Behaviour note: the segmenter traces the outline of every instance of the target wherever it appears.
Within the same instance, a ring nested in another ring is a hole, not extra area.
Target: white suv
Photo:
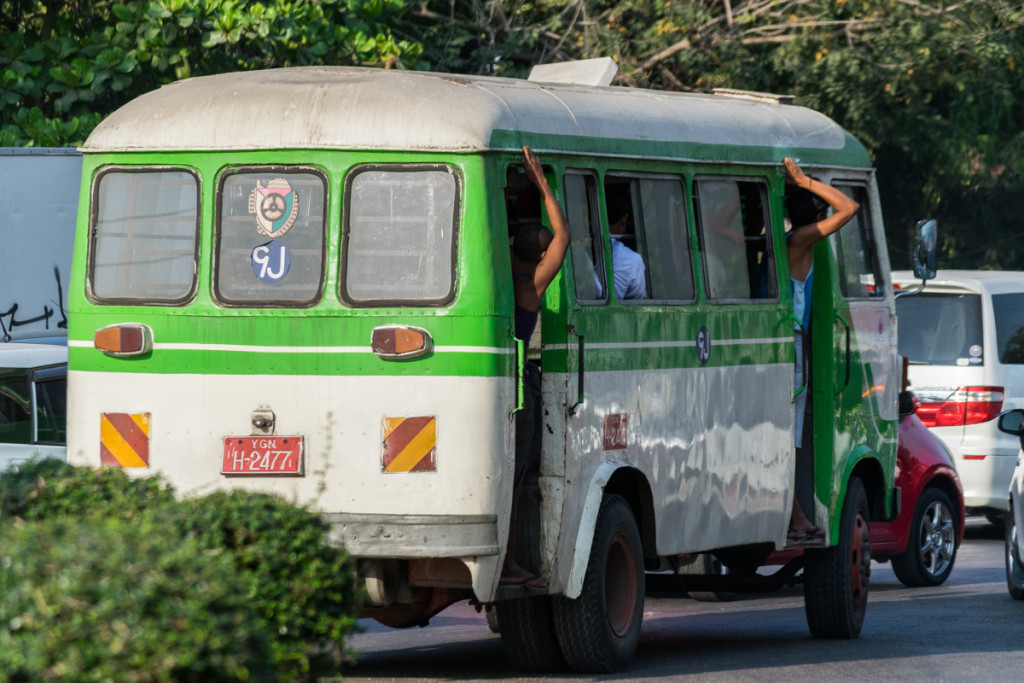
[[[66,460],[66,382],[67,346],[54,344],[10,342],[0,344],[0,472],[30,459],[51,457]]]
[[[992,522],[1001,522],[1007,508],[1007,491],[1020,447],[1019,439],[999,431],[995,417],[1005,409],[1024,407],[1024,272],[941,270],[920,294],[896,298],[899,353],[909,359],[910,388],[918,399],[918,417],[951,449],[963,486],[965,504],[969,512],[984,513]],[[897,289],[910,289],[920,285],[909,271],[893,271],[893,281]]]

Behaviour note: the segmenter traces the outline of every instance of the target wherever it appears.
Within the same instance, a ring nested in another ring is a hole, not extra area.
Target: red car
[[[905,394],[901,401],[901,415],[898,430],[898,447],[895,484],[902,491],[899,515],[891,522],[872,521],[870,529],[872,560],[891,561],[893,570],[899,580],[907,586],[933,586],[941,584],[948,578],[964,533],[965,511],[961,484],[951,454],[942,441],[935,437],[913,412],[909,395]]]
[[[887,522],[872,520],[870,524],[871,559],[881,562],[891,561],[893,570],[899,580],[907,586],[933,586],[942,584],[949,576],[964,533],[965,511],[961,483],[951,454],[945,444],[928,429],[915,414],[916,403],[911,393],[905,391],[900,397],[900,412],[895,484],[900,490],[900,509],[896,518]],[[781,565],[798,556],[803,551],[791,549],[774,553],[769,563]]]

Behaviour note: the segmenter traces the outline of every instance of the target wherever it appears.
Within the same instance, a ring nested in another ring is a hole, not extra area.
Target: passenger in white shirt
[[[622,243],[620,236],[628,232],[632,219],[629,196],[617,198],[623,201],[616,201],[610,197],[608,206],[614,285],[618,300],[642,299],[646,297],[645,265],[641,256],[634,250]]]

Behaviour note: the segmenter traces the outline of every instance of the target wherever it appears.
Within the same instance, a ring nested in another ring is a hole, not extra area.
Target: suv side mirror
[[[1016,436],[1020,437],[1024,436],[1024,410],[1020,409],[1012,409],[999,415],[997,426],[1000,431]]]
[[[915,276],[923,281],[933,279],[936,275],[937,229],[937,222],[933,219],[919,221],[916,227],[913,260],[913,267]]]

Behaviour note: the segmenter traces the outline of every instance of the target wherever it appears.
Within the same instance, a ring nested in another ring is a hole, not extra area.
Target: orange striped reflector
[[[420,417],[383,417],[383,438],[382,469],[384,473],[418,472],[436,472],[436,418],[431,416]]]
[[[101,438],[100,459],[103,466],[127,468],[149,467],[150,413],[102,413],[101,418]]]

